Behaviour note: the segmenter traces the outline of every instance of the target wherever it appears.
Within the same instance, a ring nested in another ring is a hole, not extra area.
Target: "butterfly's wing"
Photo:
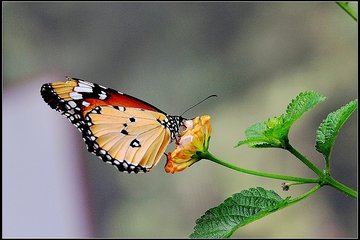
[[[166,115],[163,111],[141,100],[110,88],[105,87],[97,84],[74,78],[67,78],[67,82],[59,82],[44,84],[41,89],[41,94],[43,98],[50,106],[58,111],[66,111],[72,109],[77,112],[81,111],[82,115],[84,115],[93,108],[97,106],[109,105],[116,106],[120,106],[144,109],[161,113]]]
[[[44,84],[41,89],[41,93],[45,101],[53,108],[65,115],[80,131],[87,146],[89,151],[97,155],[104,161],[115,165],[118,170],[130,172],[148,171],[159,162],[160,159],[171,139],[174,129],[170,127],[168,117],[162,111],[151,105],[141,100],[105,87],[92,83],[77,79],[69,79],[65,82],[61,82]]]
[[[146,110],[139,110],[131,108],[107,106],[101,106],[95,108],[86,114],[85,120],[88,124],[89,129],[84,133],[84,137],[90,151],[101,157],[104,161],[115,165],[120,171],[137,172],[141,170],[145,172],[149,170],[158,163],[161,157],[170,141],[170,133],[168,129],[160,123],[165,117],[163,114]]]

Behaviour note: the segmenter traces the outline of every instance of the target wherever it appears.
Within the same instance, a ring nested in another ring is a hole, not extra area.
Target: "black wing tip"
[[[40,92],[44,101],[48,103],[52,98],[52,97],[54,94],[52,93],[52,89],[53,89],[50,83],[46,83],[41,86]]]
[[[45,91],[47,91],[47,89],[51,88],[51,84],[50,83],[46,83],[42,85],[40,90],[41,92],[41,93]]]
[[[53,86],[52,88],[51,83],[45,83],[47,84],[43,84],[40,90],[41,95],[43,99],[51,108],[56,109],[59,107],[56,95],[55,94],[53,91]]]

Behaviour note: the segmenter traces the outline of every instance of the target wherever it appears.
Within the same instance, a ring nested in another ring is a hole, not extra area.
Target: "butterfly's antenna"
[[[196,104],[192,106],[186,110],[180,115],[181,117],[188,111],[197,106],[208,99],[212,97],[217,97],[217,95],[211,95],[207,97]]]

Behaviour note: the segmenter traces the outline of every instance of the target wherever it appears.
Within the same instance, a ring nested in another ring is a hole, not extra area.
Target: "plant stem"
[[[304,156],[294,148],[292,147],[290,143],[286,143],[285,149],[292,153],[294,155],[299,159],[313,171],[321,178],[323,178],[324,175],[320,169],[319,169],[311,162]]]
[[[321,185],[329,185],[334,188],[354,198],[357,198],[357,191],[354,190],[339,182],[333,178],[329,175],[330,168],[329,164],[326,164],[325,173],[321,172],[321,170],[319,169],[304,156],[300,153],[288,143],[286,145],[286,149],[296,156],[299,159],[305,164],[319,176],[321,180]]]
[[[286,180],[291,181],[307,183],[320,183],[321,181],[320,179],[304,178],[282,175],[267,173],[255,171],[238,167],[229,163],[223,161],[212,155],[210,152],[206,151],[207,152],[198,152],[197,154],[200,158],[205,159],[207,159],[224,166],[237,171],[248,174],[264,177],[276,179]]]
[[[334,188],[354,198],[357,198],[357,191],[356,191],[332,178],[331,176],[328,176],[325,180],[323,184],[325,185],[329,185]]]
[[[342,8],[346,13],[356,21],[357,21],[357,17],[356,14],[352,8],[350,7],[348,2],[336,2],[336,4]]]
[[[301,195],[300,196],[295,198],[291,200],[289,200],[290,204],[293,204],[304,199],[308,197],[314,193],[321,188],[321,185],[317,185],[311,189],[307,192]]]
[[[328,154],[325,158],[325,167],[324,171],[325,175],[330,175],[330,163],[329,159],[330,161],[329,156]]]

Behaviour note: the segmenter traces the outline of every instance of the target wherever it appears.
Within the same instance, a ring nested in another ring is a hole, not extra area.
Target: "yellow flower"
[[[167,155],[167,163],[165,167],[165,171],[173,173],[184,170],[191,165],[201,159],[197,153],[200,152],[204,152],[208,150],[210,137],[211,133],[210,116],[206,115],[204,116],[196,117],[195,119],[186,121],[185,126],[187,127],[185,131],[181,133],[180,139],[177,143],[175,150]]]

